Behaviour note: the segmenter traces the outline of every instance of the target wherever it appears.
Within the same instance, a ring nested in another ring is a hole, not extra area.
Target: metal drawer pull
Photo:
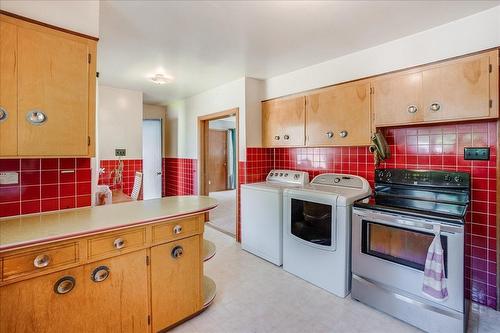
[[[175,234],[180,234],[182,231],[182,226],[180,225],[176,225],[175,227],[174,225],[173,232]]]
[[[70,292],[75,286],[76,282],[73,276],[64,276],[55,283],[54,288],[54,292],[57,294],[66,294]]]
[[[343,130],[339,133],[340,137],[344,138],[348,136],[348,131],[344,130]]]
[[[182,246],[175,246],[172,250],[171,254],[173,258],[180,258],[183,254],[183,250]]]
[[[334,133],[332,131],[328,131],[327,133],[326,131],[326,136],[331,139],[332,137],[333,139]]]
[[[275,135],[277,136],[274,136],[275,141],[276,140],[280,140],[280,136],[279,135]]]
[[[417,112],[418,111],[418,107],[415,105],[409,105],[407,108],[407,112],[413,114]]]
[[[100,266],[96,268],[95,268],[92,273],[91,276],[92,281],[97,282],[101,282],[105,280],[109,277],[110,271],[109,267],[105,266]]]
[[[125,244],[125,240],[121,238],[118,238],[114,240],[113,244],[116,249],[120,249],[124,248]]]
[[[41,111],[38,110],[34,110],[27,113],[26,116],[27,121],[33,125],[41,125],[45,123],[48,119],[47,115]]]
[[[47,255],[39,255],[34,259],[33,264],[36,268],[42,268],[48,266],[50,262],[50,257]]]
[[[0,122],[1,122],[7,119],[8,115],[7,111],[2,107],[0,107]]]
[[[285,134],[283,138],[285,139],[283,140],[289,140],[290,136],[289,138],[289,135]]]
[[[436,112],[440,110],[441,108],[440,104],[436,102],[432,103],[429,107],[429,110],[432,112]]]

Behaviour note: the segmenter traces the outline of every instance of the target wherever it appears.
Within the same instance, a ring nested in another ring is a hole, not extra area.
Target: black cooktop
[[[375,174],[375,189],[374,193],[368,202],[356,202],[353,206],[390,212],[445,220],[456,223],[463,223],[464,218],[468,207],[470,195],[470,177],[469,173],[457,172],[422,170],[392,169],[376,169]]]

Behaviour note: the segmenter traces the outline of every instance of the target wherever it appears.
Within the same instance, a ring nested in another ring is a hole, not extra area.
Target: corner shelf
[[[216,285],[214,281],[210,278],[204,275],[203,280],[203,307],[204,309],[210,306],[212,303],[216,295]]]

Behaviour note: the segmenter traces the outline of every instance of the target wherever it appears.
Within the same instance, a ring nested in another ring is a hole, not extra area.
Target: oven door
[[[285,196],[286,203],[284,207],[290,211],[286,213],[287,218],[284,222],[286,235],[295,241],[313,247],[331,251],[335,251],[337,243],[336,206],[336,195],[320,195],[305,191],[294,191]]]
[[[464,265],[464,241],[463,226],[446,224],[441,224],[441,241],[444,251],[445,271],[449,296],[447,300],[441,302],[433,300],[422,293],[423,274],[428,249],[434,237],[433,226],[440,223],[435,221],[364,209],[355,208],[353,212],[352,247],[352,273],[395,290],[400,290],[424,299],[435,302],[458,311],[463,311]]]

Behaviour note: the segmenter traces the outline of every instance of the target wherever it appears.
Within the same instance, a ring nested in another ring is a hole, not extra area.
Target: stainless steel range
[[[419,171],[400,169],[377,169],[375,173],[375,192],[369,202],[356,202],[353,209],[352,230],[352,297],[360,301],[429,332],[466,332],[467,308],[464,296],[464,219],[468,207],[470,192],[470,176],[466,173],[441,171]],[[446,278],[448,297],[443,300],[437,300],[422,292],[425,265],[428,249],[436,234],[439,226],[444,259],[444,270]]]

